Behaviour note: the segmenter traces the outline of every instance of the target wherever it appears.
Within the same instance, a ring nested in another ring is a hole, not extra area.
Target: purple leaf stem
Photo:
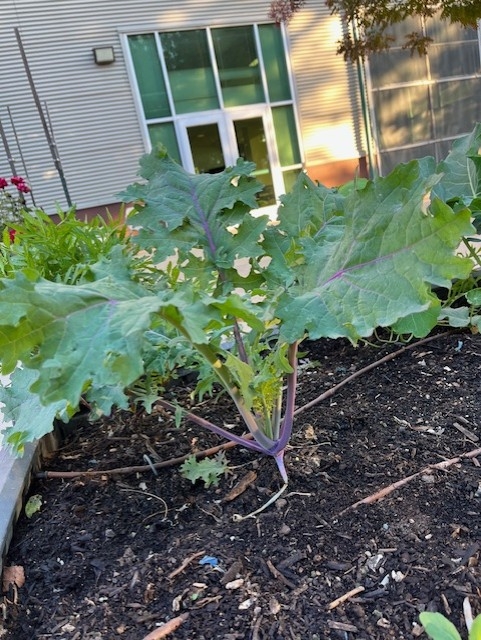
[[[287,375],[287,389],[285,414],[280,429],[280,436],[274,449],[270,451],[271,455],[275,455],[277,463],[277,456],[280,452],[282,454],[290,439],[292,431],[294,416],[296,394],[297,376],[297,358],[298,342],[295,342],[288,347],[288,361],[292,368],[292,372]],[[282,470],[280,466],[279,468],[282,475]],[[281,458],[282,467],[283,463]]]
[[[192,200],[194,204],[195,209],[198,215],[201,225],[205,232],[212,255],[214,259],[216,252],[216,248],[210,228],[207,219],[207,217],[199,202],[198,196],[193,188],[191,194]]]
[[[247,354],[245,348],[244,342],[243,342],[237,319],[235,319],[233,328],[234,338],[238,349],[239,357],[244,363],[248,364],[248,359]]]
[[[196,192],[192,190],[191,194],[194,205],[200,221],[201,225],[205,232],[210,250],[214,261],[214,263],[217,249],[213,237],[206,214],[200,205]],[[247,364],[248,360],[241,334],[239,329],[237,319],[234,322],[234,336],[238,349],[240,359]],[[219,274],[220,278],[224,283],[226,280],[225,275],[221,269],[219,269]]]
[[[282,478],[285,484],[289,483],[288,482],[288,477],[284,462],[284,455],[285,449],[283,449],[278,453],[274,456],[274,458]]]
[[[260,453],[269,454],[269,451],[263,447],[256,441],[247,439],[232,433],[190,412],[185,411],[185,416],[187,419],[202,427],[206,428],[211,431],[222,437]],[[160,399],[156,402],[164,408],[174,412],[176,411],[176,406],[173,404],[165,400]]]

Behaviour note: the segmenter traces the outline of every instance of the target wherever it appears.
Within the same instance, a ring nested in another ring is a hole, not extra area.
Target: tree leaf
[[[2,593],[8,593],[10,585],[15,585],[19,588],[23,587],[25,583],[25,571],[23,566],[14,565],[4,567],[2,577]]]
[[[421,622],[428,636],[434,640],[462,640],[460,635],[453,624],[444,616],[437,612],[422,612],[420,615]]]
[[[297,266],[297,283],[288,289],[279,304],[278,315],[283,323],[281,333],[290,343],[302,337],[307,330],[311,338],[344,336],[353,340],[370,335],[375,327],[391,325],[398,320],[427,310],[438,302],[429,285],[449,287],[453,277],[466,278],[473,267],[469,259],[453,255],[462,236],[471,232],[470,213],[467,209],[454,213],[450,207],[435,199],[426,211],[431,189],[440,177],[431,173],[435,165],[431,158],[398,166],[387,178],[380,178],[348,196],[343,203],[344,225],[341,238],[333,244],[311,237],[312,243],[305,245],[309,256]]]

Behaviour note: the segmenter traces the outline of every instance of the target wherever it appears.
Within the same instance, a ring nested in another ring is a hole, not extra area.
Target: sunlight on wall
[[[50,169],[45,171],[44,171],[42,175],[45,180],[51,180],[56,178],[58,174],[57,173],[56,169]]]
[[[339,19],[330,15],[327,8],[313,4],[309,10],[304,10],[296,16],[289,28],[293,69],[296,80],[296,85],[304,152],[307,165],[314,165],[348,159],[358,158],[364,145],[362,141],[357,76],[353,67],[337,54],[337,43],[342,35],[342,27]]]
[[[308,157],[309,155],[309,150],[313,150],[317,153],[321,152],[332,160],[341,160],[358,157],[359,151],[356,147],[352,127],[352,123],[349,119],[337,124],[333,124],[305,133],[305,145]]]

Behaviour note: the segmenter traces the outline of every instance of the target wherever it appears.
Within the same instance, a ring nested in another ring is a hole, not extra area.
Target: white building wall
[[[0,119],[6,132],[16,164],[16,173],[26,175],[20,156],[21,150],[37,204],[53,212],[56,201],[64,208],[66,200],[30,90],[14,31],[18,27],[40,101],[47,107],[71,199],[80,209],[116,202],[115,195],[135,179],[139,157],[145,152],[137,114],[120,43],[120,32],[243,24],[267,20],[269,0],[181,0],[13,0],[3,0],[0,27]],[[302,143],[307,164],[320,164],[360,155],[356,133],[358,116],[356,80],[353,71],[335,52],[339,29],[337,21],[331,17],[322,0],[310,0],[307,6],[292,22],[288,29],[303,138]],[[114,64],[102,67],[94,64],[92,50],[96,46],[114,46],[116,60]],[[11,172],[0,141],[0,176],[9,176]],[[20,146],[19,151],[8,112],[13,119]]]

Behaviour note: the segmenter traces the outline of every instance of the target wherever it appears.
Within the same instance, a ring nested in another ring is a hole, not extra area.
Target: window
[[[263,24],[128,35],[127,40],[135,87],[148,146],[163,145],[171,156],[188,170],[196,172],[216,172],[236,163],[238,156],[256,163],[256,177],[265,185],[258,201],[261,207],[275,205],[280,195],[290,188],[296,176],[303,169],[298,139],[296,117],[286,56],[282,29],[272,24]]]
[[[387,52],[374,55],[369,61],[370,90],[375,135],[379,152],[381,172],[387,173],[399,162],[428,155],[443,158],[456,137],[470,132],[478,120],[481,106],[481,82],[480,43],[476,29],[464,29],[447,21],[431,18],[424,21],[412,19],[396,26],[398,42],[402,42],[403,36],[409,32],[421,30],[435,41],[430,45],[427,56],[412,55],[398,45]]]

